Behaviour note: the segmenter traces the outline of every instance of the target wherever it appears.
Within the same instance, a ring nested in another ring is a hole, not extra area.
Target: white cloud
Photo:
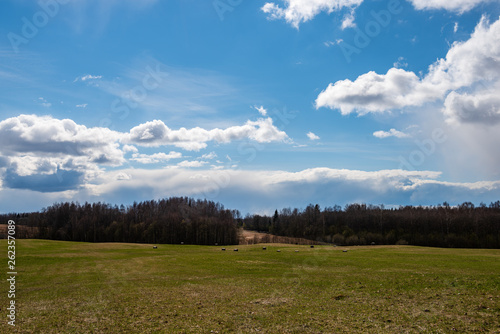
[[[118,141],[122,135],[106,128],[88,128],[69,119],[58,120],[49,116],[21,115],[0,122],[0,152],[11,157],[29,155],[43,157],[83,157],[100,164],[119,165],[124,161],[122,151],[118,149]]]
[[[248,139],[254,140],[260,143],[280,142],[284,142],[290,139],[285,133],[274,126],[271,118],[262,118],[255,121],[247,121],[243,126],[234,126],[224,129],[217,128],[208,130],[198,127],[190,129],[182,128],[178,130],[173,130],[167,127],[162,121],[158,120],[145,123],[131,129],[129,134],[124,141],[128,143],[134,143],[138,145],[155,147],[166,145],[171,145],[188,150],[197,151],[207,147],[207,142],[214,141],[220,143],[227,143],[235,140]]]
[[[72,82],[82,81],[95,80],[100,79],[103,77],[100,75],[92,75],[88,74],[75,78],[76,79]]]
[[[134,153],[131,159],[131,160],[136,161],[143,164],[151,164],[169,161],[169,160],[182,158],[182,153],[172,151],[167,154],[162,152],[153,154],[151,155]]]
[[[207,164],[209,162],[196,160],[194,161],[189,161],[185,160],[177,164],[177,166],[185,168],[196,168],[201,167]]]
[[[88,104],[86,103],[85,104],[81,104],[75,106],[78,108],[86,108]]]
[[[124,152],[130,152],[137,153],[138,151],[138,150],[135,146],[131,145],[124,145],[123,148],[122,148]]]
[[[263,116],[267,116],[267,110],[262,106],[259,107],[255,106],[253,107]]]
[[[327,47],[329,47],[337,45],[343,42],[343,39],[338,39],[335,41],[330,41],[324,42],[324,45]]]
[[[459,27],[459,23],[457,22],[455,22],[454,27],[454,33],[457,33]]]
[[[468,11],[477,6],[483,3],[493,2],[490,0],[437,0],[409,0],[417,10],[427,10],[442,9],[455,12],[462,13]]]
[[[201,157],[201,159],[210,160],[217,158],[217,154],[214,152],[209,152],[211,153],[203,154]]]
[[[301,23],[309,21],[321,12],[331,13],[334,11],[338,11],[344,8],[354,8],[360,5],[364,0],[282,0],[285,4],[284,8],[273,2],[266,3],[261,9],[264,13],[268,14],[268,19],[274,20],[279,19],[283,19],[297,29]]]
[[[432,95],[434,99],[439,98],[441,94],[422,85],[419,78],[412,72],[408,72],[404,70],[395,68],[391,68],[385,75],[381,75],[374,72],[370,72],[359,77],[353,82],[348,79],[331,84],[322,92],[319,95],[316,100],[316,108],[327,107],[334,109],[339,109],[344,116],[356,111],[360,114],[364,114],[370,112],[383,112],[391,109],[402,108],[409,105],[421,105]]]
[[[355,20],[354,11],[351,11],[349,14],[345,15],[341,25],[341,29],[344,30],[348,28],[355,28],[356,26],[355,22],[353,21]]]
[[[445,101],[443,111],[450,122],[467,123],[478,123],[492,125],[500,123],[500,97],[496,90],[488,90],[472,94],[451,92],[447,97]]]
[[[391,137],[401,138],[405,138],[409,137],[409,135],[403,132],[399,131],[395,129],[391,129],[388,131],[377,131],[373,133],[374,136],[381,139]]]
[[[105,128],[88,128],[68,119],[59,120],[49,116],[21,115],[0,122],[0,153],[7,161],[3,175],[3,184],[8,187],[22,189],[33,189],[44,192],[69,190],[75,189],[85,181],[94,178],[102,172],[100,165],[117,166],[123,164],[125,160],[118,144],[121,134]]]
[[[131,178],[132,177],[128,174],[123,172],[118,172],[120,173],[116,174],[116,180],[130,180]]]
[[[41,105],[45,107],[47,107],[47,108],[52,106],[53,105],[44,98],[43,97],[39,97],[39,99],[38,99]]]
[[[394,68],[404,68],[408,67],[408,63],[406,61],[404,57],[399,57],[398,59],[393,65]]]
[[[307,137],[311,140],[318,140],[321,138],[315,134],[311,132],[309,132],[308,134],[307,132]]]
[[[413,72],[391,67],[386,74],[379,74],[371,72],[359,76],[355,81],[343,80],[330,85],[316,98],[316,108],[327,107],[333,109],[339,109],[342,114],[346,115],[355,111],[360,114],[365,114],[371,112],[381,112],[413,106],[421,106],[429,102],[444,99],[449,92],[460,89],[469,88],[481,81],[498,81],[500,76],[500,20],[490,25],[488,21],[483,17],[468,41],[454,43],[448,52],[445,59],[440,59],[430,66],[427,75],[421,78]]]

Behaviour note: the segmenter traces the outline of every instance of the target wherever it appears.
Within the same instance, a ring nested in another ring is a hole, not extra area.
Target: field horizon
[[[500,250],[431,248],[410,246],[353,246],[347,247],[270,244],[227,246],[207,246],[185,245],[146,244],[69,242],[30,239],[17,241],[16,327],[8,326],[5,318],[0,328],[0,332],[29,333],[119,333],[123,332],[166,333],[333,333],[341,332],[428,333],[470,332],[498,333],[500,329],[500,281]],[[5,292],[0,298],[4,318],[8,301]],[[0,240],[0,246],[7,250],[7,240]]]

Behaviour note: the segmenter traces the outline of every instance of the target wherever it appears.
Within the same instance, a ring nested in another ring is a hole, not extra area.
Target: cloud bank
[[[297,172],[258,170],[236,170],[190,169],[204,165],[185,162],[186,168],[146,169],[126,169],[118,171],[109,171],[102,174],[92,182],[76,190],[52,194],[45,199],[40,199],[35,192],[20,189],[4,188],[0,195],[0,200],[14,210],[21,207],[21,211],[26,210],[26,205],[22,206],[18,202],[20,197],[29,194],[30,198],[39,198],[38,207],[51,204],[55,200],[63,200],[71,195],[71,200],[88,201],[100,201],[129,204],[131,198],[136,201],[173,196],[192,196],[196,198],[205,198],[221,202],[228,207],[254,213],[264,212],[269,213],[284,207],[304,207],[311,203],[317,203],[323,206],[343,205],[356,202],[393,205],[433,205],[447,201],[453,205],[472,199],[488,202],[495,198],[500,198],[500,182],[496,181],[469,183],[455,183],[439,181],[440,173],[431,171],[415,171],[393,170],[367,171],[321,168],[306,169]]]

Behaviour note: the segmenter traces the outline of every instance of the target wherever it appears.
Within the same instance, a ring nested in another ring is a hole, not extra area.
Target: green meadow
[[[321,246],[314,247],[276,244],[239,246],[227,246],[224,252],[221,246],[161,245],[127,244],[97,244],[36,240],[18,240],[16,244],[16,327],[7,325],[8,284],[5,280],[0,299],[2,318],[0,333],[456,333],[500,333],[500,250],[445,249],[404,246],[341,247]],[[7,277],[7,240],[0,240],[4,272],[3,277]]]

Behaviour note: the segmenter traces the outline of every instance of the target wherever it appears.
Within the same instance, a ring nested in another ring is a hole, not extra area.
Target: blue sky
[[[500,98],[496,94],[500,86],[500,2],[491,0],[399,0],[377,1],[355,0],[282,0],[148,1],[45,0],[35,1],[1,1],[0,10],[0,212],[39,210],[57,201],[101,201],[117,204],[174,196],[189,196],[214,200],[245,213],[268,213],[284,207],[303,207],[312,202],[324,207],[355,202],[391,205],[433,205],[447,201],[454,205],[466,201],[489,203],[500,199]]]

